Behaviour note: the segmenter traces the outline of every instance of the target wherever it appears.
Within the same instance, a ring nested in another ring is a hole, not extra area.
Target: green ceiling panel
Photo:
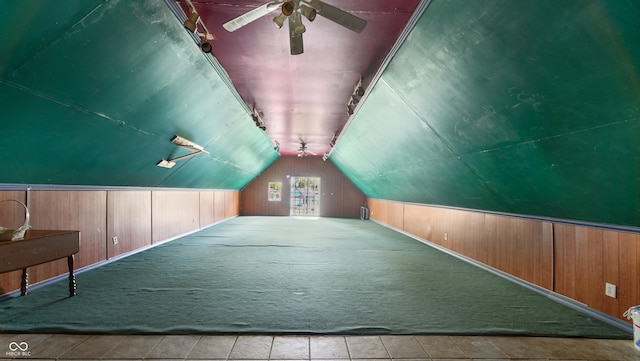
[[[163,1],[148,0],[144,1],[75,2],[43,1],[32,2],[12,1],[2,3],[0,19],[10,21],[18,14],[29,13],[31,21],[17,36],[24,37],[24,42],[10,42],[11,46],[2,46],[3,57],[0,84],[2,123],[7,141],[0,145],[0,159],[11,165],[12,172],[1,172],[0,183],[12,183],[241,189],[278,157],[269,138],[254,125],[247,111]],[[188,152],[172,144],[170,140],[176,133],[205,147],[211,155],[201,155],[179,162],[172,170],[155,166],[160,159],[183,155]]]
[[[369,197],[624,225],[640,226],[640,46],[638,28],[640,21],[640,3],[636,1],[545,0],[529,2],[510,0],[433,0],[389,65],[334,149],[331,158]]]

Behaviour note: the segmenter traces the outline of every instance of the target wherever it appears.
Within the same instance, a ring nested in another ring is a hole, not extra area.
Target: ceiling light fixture
[[[301,4],[299,7],[301,14],[311,22],[313,22],[316,17],[317,13],[316,9],[304,4]]]
[[[272,19],[277,28],[280,29],[283,27],[284,23],[284,22],[287,18],[287,16],[282,13]]]
[[[197,25],[198,21],[200,18],[197,12],[193,11],[189,14],[189,18],[183,23],[184,27],[193,33],[195,33],[197,29]]]
[[[266,131],[266,126],[260,115],[259,111],[254,107],[252,115],[252,119],[257,127],[264,131]]]
[[[199,36],[200,40],[199,48],[205,53],[210,53],[213,49],[212,44],[209,42],[214,40],[215,36],[209,32],[190,0],[186,0],[186,2],[190,12],[187,20],[183,24],[186,29],[195,34]],[[202,32],[198,31],[198,25],[203,30]]]
[[[300,17],[304,16],[309,22],[313,22],[317,15],[321,16],[356,33],[361,33],[366,26],[367,21],[341,9],[319,0],[271,0],[271,1],[249,11],[223,24],[223,28],[230,32],[235,31],[264,16],[274,11],[279,9],[281,14],[272,19],[277,28],[282,28],[287,17],[289,21],[288,22],[290,42],[290,51],[292,55],[303,54],[303,42],[302,35],[306,29]]]
[[[295,9],[295,7],[292,1],[287,1],[283,3],[281,7],[282,14],[283,14],[288,17],[288,16],[292,15]]]
[[[210,154],[201,146],[189,140],[176,135],[171,141],[173,143],[183,148],[187,149],[191,151],[191,153],[178,157],[167,160],[164,159],[156,164],[158,167],[169,168],[169,169],[175,166],[176,162],[185,159],[195,156],[199,154]]]
[[[293,32],[292,36],[296,35],[300,35],[306,32],[306,28],[302,22],[300,13],[297,12],[292,15],[293,23],[294,27],[293,28]]]
[[[347,112],[350,116],[354,114],[356,107],[365,93],[365,90],[362,85],[362,79],[360,79],[357,84],[352,94],[348,103],[347,104]]]

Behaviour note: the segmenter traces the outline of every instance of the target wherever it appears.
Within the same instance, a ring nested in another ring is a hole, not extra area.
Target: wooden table
[[[23,240],[10,241],[11,232],[0,233],[0,273],[3,273],[22,269],[21,294],[23,296],[27,294],[28,282],[28,277],[27,268],[66,257],[68,261],[69,275],[69,290],[70,296],[76,296],[76,284],[73,266],[74,260],[73,255],[79,252],[80,240],[80,231],[36,230],[28,230]]]

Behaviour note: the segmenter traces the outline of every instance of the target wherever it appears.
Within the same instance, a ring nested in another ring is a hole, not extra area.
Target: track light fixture
[[[365,90],[362,85],[362,79],[360,79],[357,84],[352,94],[348,103],[347,104],[347,112],[350,116],[354,114],[355,110],[356,107],[365,93]]]
[[[251,115],[252,119],[257,127],[264,131],[266,131],[266,126],[264,122],[261,118],[259,113],[254,107],[253,114]]]
[[[294,36],[303,34],[306,30],[306,28],[302,22],[300,13],[297,12],[293,14],[293,24],[292,37]]]
[[[316,9],[304,4],[301,4],[299,7],[301,14],[311,22],[313,22],[316,17],[317,13]]]
[[[182,156],[167,160],[164,159],[157,163],[157,166],[165,168],[171,168],[175,165],[177,161],[189,158],[203,153],[206,154],[210,154],[201,146],[189,140],[176,135],[175,137],[171,139],[171,142],[183,148],[187,149],[191,151],[191,153]]]
[[[213,48],[210,42],[215,39],[214,35],[210,33],[204,24],[190,0],[186,0],[187,5],[189,9],[189,13],[188,18],[183,24],[186,29],[200,37],[200,42],[199,46],[202,51],[207,54],[212,52]],[[203,30],[202,32],[198,31],[198,26]]]
[[[273,18],[273,21],[277,28],[280,29],[283,27],[284,23],[284,22],[287,18],[287,16],[282,13],[279,14],[279,15]]]
[[[347,107],[347,111],[348,115],[353,115],[355,108],[356,107],[352,104],[348,104]]]
[[[337,133],[333,133],[335,134],[333,135],[331,140],[329,144],[332,149],[335,145],[337,141],[338,134]]]
[[[189,18],[183,23],[184,27],[193,33],[195,33],[197,28],[197,23],[200,18],[197,12],[193,11],[189,14]]]

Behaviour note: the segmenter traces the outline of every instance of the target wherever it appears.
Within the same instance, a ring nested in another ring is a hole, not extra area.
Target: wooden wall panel
[[[225,218],[229,218],[237,216],[240,214],[240,192],[236,191],[226,191],[225,194]]]
[[[367,199],[367,207],[369,208],[370,218],[371,219],[381,222],[380,217],[379,219],[380,211],[380,206],[382,202],[380,200],[372,199]]]
[[[539,261],[540,269],[535,272],[535,276],[534,283],[549,290],[554,290],[554,236],[553,234],[554,224],[550,222],[542,222],[542,243],[540,253],[541,260]]]
[[[214,211],[215,221],[217,222],[221,221],[225,219],[225,191],[215,191],[214,200]]]
[[[555,258],[556,270],[555,274],[556,280],[555,279],[556,292],[576,300],[576,239],[575,226],[558,224],[554,228],[555,252]]]
[[[640,259],[638,259],[638,245],[640,241],[640,235],[631,233],[607,231],[599,229],[555,224],[556,261],[555,274],[556,286],[555,291],[615,317],[622,319],[622,313],[630,307],[640,304],[640,293],[638,278],[640,274]],[[617,286],[617,298],[612,298],[605,295],[605,283],[610,283]]]
[[[618,260],[619,268],[619,282],[617,285],[617,298],[619,302],[618,308],[620,315],[632,306],[640,304],[640,291],[639,287],[640,281],[640,262],[637,249],[640,241],[640,235],[627,233],[620,233],[618,238],[619,240],[619,256]],[[602,286],[600,292],[604,293]]]
[[[200,219],[200,195],[198,191],[153,191],[151,195],[152,199],[152,242],[156,243],[179,235],[185,233],[199,229]]]
[[[622,313],[630,307],[640,303],[640,234],[608,231],[601,229],[489,214],[411,204],[405,204],[401,211],[397,206],[403,203],[380,200],[368,200],[373,219],[444,247],[529,282],[573,299],[612,316],[622,319]],[[606,282],[616,285],[618,293],[617,298],[606,297],[604,291]],[[396,221],[401,215],[404,220],[402,224]]]
[[[0,226],[7,228],[14,229],[19,227],[24,223],[25,217],[25,212],[22,206],[15,202],[0,202]],[[0,201],[12,200],[16,200],[26,204],[26,191],[0,191]]]
[[[81,233],[81,245],[79,254],[76,257],[75,263],[76,267],[85,267],[103,261],[107,259],[107,251],[105,245],[107,238],[106,212],[107,210],[107,191],[82,191],[77,192],[80,196],[78,202],[78,210],[79,214],[78,221],[78,228]]]
[[[200,191],[199,194],[199,200],[200,204],[199,211],[199,227],[203,228],[215,223],[215,191]]]
[[[107,249],[109,258],[141,248],[151,245],[152,241],[152,220],[151,191],[108,191],[107,198]],[[113,236],[118,236],[118,244],[114,245],[112,241]]]
[[[30,191],[28,198],[28,205],[31,217],[30,223],[34,229],[65,230],[79,230],[81,234],[81,243],[79,253],[75,255],[75,268],[79,268],[106,260],[105,239],[106,224],[105,215],[106,192],[102,191]],[[67,261],[63,259],[29,268],[29,282],[32,284],[52,278],[68,272]],[[11,281],[11,285],[2,291],[8,292],[17,289],[15,281]]]
[[[360,207],[366,204],[366,198],[349,179],[345,177],[339,169],[330,161],[324,161],[319,157],[307,157],[301,158],[293,156],[283,156],[277,160],[243,190],[240,195],[240,214],[255,216],[288,216],[290,212],[290,185],[291,177],[321,177],[320,217],[333,217],[358,218],[360,214]],[[282,182],[282,201],[268,201],[268,182]]]
[[[77,230],[81,231],[81,243],[80,252],[75,256],[77,268],[95,264],[115,256],[149,246],[154,242],[161,241],[224,220],[227,215],[234,216],[238,214],[239,204],[239,191],[152,191],[131,191],[102,191],[66,190],[64,191],[31,191],[28,198],[33,228],[48,229]],[[65,259],[29,268],[29,279],[31,284],[64,274],[68,271]],[[2,203],[0,207],[0,225],[13,228],[22,224],[24,220],[24,211],[21,206]],[[20,282],[20,271],[0,274],[0,295],[17,290]],[[27,191],[0,191],[0,199],[17,199],[27,204]],[[118,236],[118,245],[113,245],[112,236]]]
[[[24,223],[25,217],[25,212],[22,206],[14,202],[2,202],[0,205],[0,226],[11,229],[15,229],[19,227]],[[0,274],[0,295],[20,288],[20,283],[21,271],[15,271],[2,274]],[[17,200],[26,204],[26,191],[0,191],[0,200]]]
[[[431,219],[428,213],[428,208],[423,206],[406,204],[404,207],[404,231],[426,240],[431,239]]]

